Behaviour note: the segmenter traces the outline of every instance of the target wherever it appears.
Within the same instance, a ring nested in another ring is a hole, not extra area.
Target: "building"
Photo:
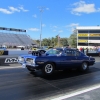
[[[92,26],[86,27],[82,26],[84,27],[76,27],[77,35],[77,48],[78,48],[82,47],[87,48],[87,47],[92,49],[93,48],[100,46],[100,26]]]

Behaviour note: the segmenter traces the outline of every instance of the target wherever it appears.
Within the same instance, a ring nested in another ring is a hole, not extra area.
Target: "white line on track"
[[[75,92],[75,91],[72,93],[67,94],[63,96],[61,96],[50,100],[61,100],[66,99],[71,97],[76,96],[80,94],[88,92],[96,89],[100,88],[100,84],[95,84],[97,85],[94,85],[88,88],[78,91]]]
[[[16,68],[22,68],[22,66],[13,66],[7,67],[9,66],[5,67],[0,67],[0,69],[5,69]]]

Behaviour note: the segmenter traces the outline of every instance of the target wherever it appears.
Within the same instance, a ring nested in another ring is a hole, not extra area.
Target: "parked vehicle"
[[[81,71],[87,71],[89,70],[89,66],[93,65],[94,63],[95,65],[95,58],[91,57],[90,57],[75,49],[63,48],[57,48],[53,49],[50,49],[43,54],[39,56],[31,55],[25,55],[19,56],[18,61],[22,66],[22,67],[26,68],[25,67],[30,71],[33,71],[41,69],[41,70],[44,74],[49,75],[53,74],[55,70],[66,70],[68,68],[75,68],[80,70]]]

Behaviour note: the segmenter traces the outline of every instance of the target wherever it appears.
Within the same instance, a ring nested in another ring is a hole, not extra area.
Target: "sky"
[[[25,29],[27,31],[26,34],[30,35],[31,38],[35,40],[40,39],[40,33],[42,39],[46,38],[50,38],[54,37],[58,35],[58,33],[61,38],[69,38],[73,31],[77,26],[95,26],[100,25],[100,4],[99,0],[0,0],[0,27],[15,28],[21,29]],[[42,25],[42,29],[41,27]]]

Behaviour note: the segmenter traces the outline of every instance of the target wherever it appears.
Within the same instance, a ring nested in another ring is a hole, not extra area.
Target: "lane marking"
[[[80,94],[88,92],[96,89],[100,88],[100,84],[95,84],[97,85],[94,85],[86,89],[84,89],[80,91],[75,91],[72,93],[70,93],[66,95],[55,98],[51,99],[52,100],[61,100],[66,99],[71,97],[76,96]]]
[[[16,68],[22,68],[22,66],[17,66],[13,67],[15,66],[12,66],[8,67],[0,67],[0,69],[5,69]]]

